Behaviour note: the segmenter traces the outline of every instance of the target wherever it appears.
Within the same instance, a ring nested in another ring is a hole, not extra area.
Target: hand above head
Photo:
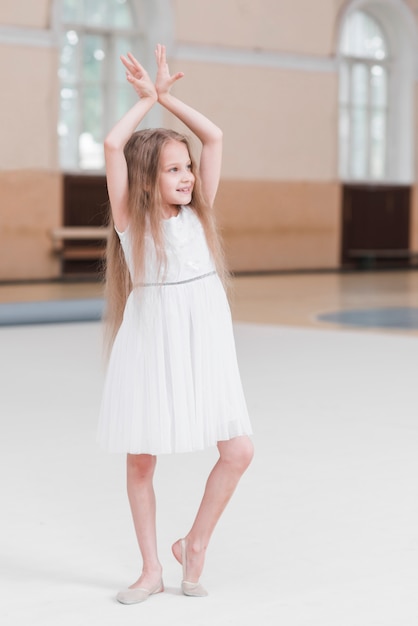
[[[126,69],[126,77],[128,81],[134,88],[140,98],[150,98],[157,99],[157,93],[156,88],[144,67],[143,67],[131,53],[128,53],[127,57],[122,55],[120,58]]]
[[[159,100],[169,93],[172,86],[177,80],[181,79],[184,75],[181,71],[172,76],[171,77],[166,59],[166,50],[165,46],[158,44],[155,52],[157,63],[157,74],[155,84],[155,86]]]

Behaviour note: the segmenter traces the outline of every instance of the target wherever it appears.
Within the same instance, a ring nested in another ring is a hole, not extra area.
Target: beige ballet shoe
[[[164,591],[163,581],[161,579],[158,584],[154,588],[150,589],[140,588],[129,588],[125,590],[119,592],[116,597],[117,601],[123,604],[129,605],[143,602],[148,599],[149,596]]]
[[[185,539],[180,539],[182,559],[183,576],[183,580],[181,584],[181,588],[184,595],[189,596],[200,597],[204,597],[208,595],[207,591],[199,582],[195,583],[189,582],[186,580],[187,576],[186,546]]]

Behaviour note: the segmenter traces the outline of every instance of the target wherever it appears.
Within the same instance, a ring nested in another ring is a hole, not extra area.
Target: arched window
[[[388,39],[382,27],[373,17],[362,11],[356,11],[346,18],[342,32],[340,43],[341,67],[340,78],[340,176],[346,180],[386,180],[389,176],[388,166],[389,106],[389,85],[390,75],[389,66],[390,52]]]
[[[131,87],[126,82],[124,72],[118,57],[130,50],[141,56],[145,40],[137,27],[137,20],[129,0],[62,0],[60,8],[61,40],[61,48],[59,72],[60,84],[60,110],[58,130],[59,140],[60,164],[64,170],[99,170],[104,167],[103,140],[108,128],[133,104],[135,96]]]

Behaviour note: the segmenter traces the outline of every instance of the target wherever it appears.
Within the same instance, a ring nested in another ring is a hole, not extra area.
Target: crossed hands
[[[166,51],[165,46],[158,44],[155,52],[157,63],[157,73],[155,83],[153,83],[149,75],[145,69],[130,52],[126,57],[121,55],[121,60],[126,69],[126,77],[129,83],[131,83],[140,98],[153,98],[160,101],[168,94],[173,84],[185,75],[181,72],[177,73],[171,77],[166,59]]]

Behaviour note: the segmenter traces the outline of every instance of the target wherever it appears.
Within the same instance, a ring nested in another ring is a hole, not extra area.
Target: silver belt
[[[142,287],[157,286],[171,286],[189,283],[195,281],[211,276],[216,274],[216,271],[212,271],[192,278],[180,281],[172,282],[150,283],[143,283],[136,286],[138,286]]]

